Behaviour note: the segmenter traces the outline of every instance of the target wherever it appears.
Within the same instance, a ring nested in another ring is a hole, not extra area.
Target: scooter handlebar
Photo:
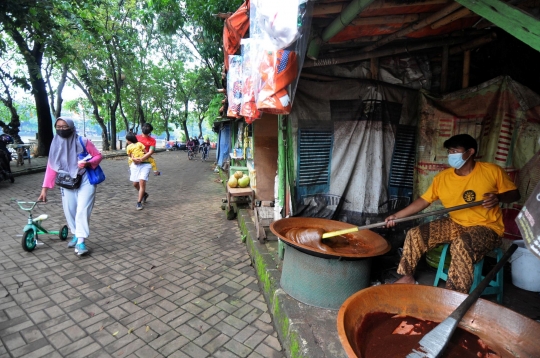
[[[17,201],[17,203],[22,210],[29,211],[33,210],[34,207],[39,203],[38,201],[34,202],[29,202]],[[29,206],[25,206],[25,204],[31,205]]]

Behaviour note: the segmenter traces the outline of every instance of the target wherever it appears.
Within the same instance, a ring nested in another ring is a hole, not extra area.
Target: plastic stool
[[[503,291],[503,278],[504,274],[502,268],[496,275],[494,280],[491,281],[488,287],[483,291],[482,295],[497,295],[497,302],[502,305]],[[448,278],[448,270],[444,268],[444,264],[447,252],[448,252],[449,244],[443,244],[443,248],[441,254],[434,283],[434,286],[437,287],[440,279],[446,281]],[[484,259],[483,259],[474,265],[473,282],[469,293],[472,292],[484,277],[482,274]],[[498,263],[504,254],[500,248],[497,248],[492,251],[496,254]]]

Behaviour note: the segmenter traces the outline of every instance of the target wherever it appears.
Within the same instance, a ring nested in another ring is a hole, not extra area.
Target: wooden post
[[[470,50],[468,50],[464,52],[463,69],[463,73],[462,88],[467,88],[469,85],[469,81],[470,61]]]
[[[442,66],[440,84],[440,92],[444,94],[447,90],[448,70],[449,45],[445,45],[444,47],[443,45],[442,60]]]
[[[371,58],[370,65],[371,75],[371,79],[376,80],[378,80],[379,58]]]

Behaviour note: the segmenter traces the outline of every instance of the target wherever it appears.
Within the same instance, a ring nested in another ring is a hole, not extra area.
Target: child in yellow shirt
[[[126,146],[126,150],[128,157],[128,165],[131,166],[133,158],[141,158],[146,154],[145,150],[145,146],[137,140],[136,136],[132,133],[128,133],[126,136],[126,142],[129,144]],[[158,172],[157,166],[154,158],[150,157],[145,161],[152,165],[152,169],[154,172]]]

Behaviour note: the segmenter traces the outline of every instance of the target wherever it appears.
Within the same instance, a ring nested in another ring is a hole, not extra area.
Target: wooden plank
[[[470,57],[471,53],[470,50],[468,50],[464,52],[463,69],[462,88],[466,88],[469,86],[469,82],[470,62]]]
[[[448,69],[449,45],[445,45],[444,47],[443,45],[442,60],[442,66],[440,84],[440,91],[441,93],[445,93],[447,89]]]
[[[459,3],[498,26],[536,50],[540,51],[540,21],[529,14],[521,10],[516,7],[502,2],[498,0],[455,0]]]
[[[404,23],[408,23],[416,21],[420,18],[418,14],[407,14],[403,15],[380,16],[374,17],[358,17],[351,22],[350,25],[359,26],[371,25],[390,24]]]
[[[378,80],[379,60],[378,58],[371,58],[370,63],[371,79],[376,80]]]

